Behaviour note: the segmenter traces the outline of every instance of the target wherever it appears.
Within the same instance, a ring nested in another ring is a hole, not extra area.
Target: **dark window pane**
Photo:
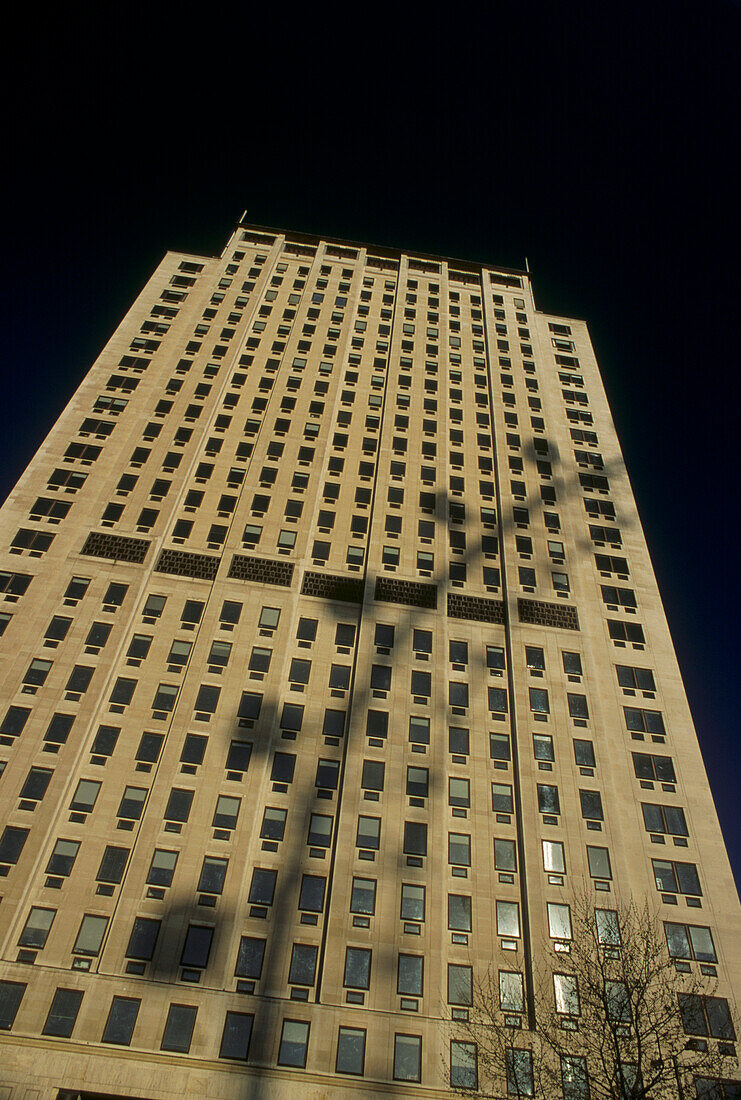
[[[325,877],[304,874],[302,878],[298,909],[305,911],[321,913],[323,909],[326,884]]]
[[[226,1015],[220,1050],[219,1057],[245,1061],[248,1055],[254,1015],[250,1014],[228,1011]]]
[[[310,986],[314,985],[318,949],[316,945],[294,944],[292,950],[289,975],[288,979],[289,983]]]
[[[277,871],[258,868],[254,868],[249,895],[249,901],[252,904],[267,905],[272,905],[277,877]]]
[[[188,929],[183,948],[181,960],[181,966],[188,967],[206,968],[210,953],[214,930],[213,928],[191,924]]]
[[[141,1001],[140,1000],[121,997],[114,997],[102,1037],[102,1042],[128,1046],[131,1041]]]
[[[170,1051],[185,1053],[189,1051],[197,1013],[197,1007],[191,1006],[172,1004],[168,1013],[160,1049]]]
[[[43,1034],[66,1038],[71,1037],[83,997],[83,991],[61,988],[56,990],[43,1030]]]
[[[260,979],[264,957],[266,941],[258,938],[243,936],[241,939],[235,969],[235,975],[239,977],[256,979]]]
[[[148,961],[152,958],[161,926],[161,920],[151,918],[137,917],[134,921],[125,957]]]
[[[112,846],[108,845],[105,850],[96,877],[96,881],[117,884],[121,882],[128,858],[131,849]]]
[[[8,981],[0,981],[0,1030],[11,1030],[26,988],[26,984]]]

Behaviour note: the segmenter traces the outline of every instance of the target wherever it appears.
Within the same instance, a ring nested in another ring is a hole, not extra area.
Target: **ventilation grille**
[[[361,579],[324,574],[306,570],[302,581],[301,594],[303,595],[358,604],[362,603],[364,590],[364,583]]]
[[[467,596],[449,592],[447,599],[447,613],[449,617],[474,621],[498,624],[504,624],[504,606],[502,601],[494,600],[481,597]]]
[[[84,555],[108,559],[124,561],[139,564],[143,563],[151,543],[147,540],[127,537],[98,532],[90,532],[80,553]]]
[[[217,573],[220,559],[213,556],[169,549],[161,551],[155,567],[156,572],[213,581]]]
[[[294,568],[294,564],[255,557],[242,555],[234,555],[229,569],[228,578],[286,587],[291,587]]]
[[[574,607],[553,604],[541,601],[518,599],[518,610],[520,622],[563,629],[580,630],[577,612]]]
[[[405,581],[383,577],[379,577],[376,581],[374,597],[376,601],[387,602],[432,609],[437,608],[437,589],[435,585]]]

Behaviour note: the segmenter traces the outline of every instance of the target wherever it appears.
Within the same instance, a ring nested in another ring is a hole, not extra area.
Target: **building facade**
[[[168,252],[74,395],[2,509],[0,596],[0,1099],[106,1096],[209,1098],[445,1095],[471,1071],[440,1021],[468,1010],[471,978],[491,966],[530,978],[535,959],[567,945],[569,900],[587,890],[600,908],[648,896],[663,921],[711,932],[704,965],[729,1005],[739,984],[741,924],[738,901],[650,560],[585,323],[537,311],[528,273],[258,228],[241,222],[220,258]],[[527,999],[511,1010],[527,1025]]]

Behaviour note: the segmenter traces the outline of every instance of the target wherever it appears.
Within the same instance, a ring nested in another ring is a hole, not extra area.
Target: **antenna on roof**
[[[525,267],[526,271],[528,274],[530,273],[529,262],[527,257],[525,257]]]

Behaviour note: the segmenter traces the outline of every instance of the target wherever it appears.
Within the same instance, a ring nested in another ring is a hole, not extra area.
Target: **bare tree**
[[[532,990],[525,990],[524,976],[514,970],[491,968],[471,982],[468,1009],[454,1008],[448,1023],[451,1044],[450,1085],[458,1092],[504,1099],[532,1097],[550,1100],[685,1100],[702,1095],[714,1100],[741,1095],[741,1085],[720,1086],[712,1082],[732,1078],[737,1065],[733,1044],[735,1037],[726,1000],[715,996],[714,968],[700,960],[714,960],[713,942],[703,928],[669,925],[670,947],[662,923],[646,902],[596,910],[592,899],[582,896],[553,914],[561,937],[543,944]],[[697,942],[684,952],[680,941],[692,934]],[[698,961],[693,968],[681,960],[692,955]]]

